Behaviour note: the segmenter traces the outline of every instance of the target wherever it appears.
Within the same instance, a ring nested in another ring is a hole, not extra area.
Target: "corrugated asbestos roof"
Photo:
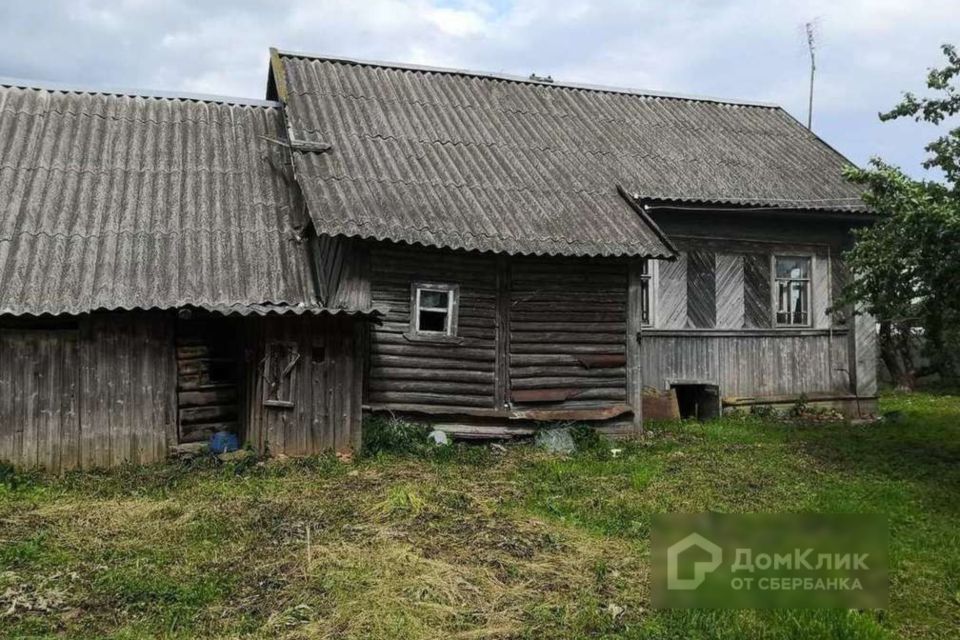
[[[294,190],[277,168],[288,162],[286,151],[263,137],[285,138],[279,107],[261,101],[228,103],[197,97],[181,98],[0,85],[0,314],[80,313],[98,309],[166,308],[189,306],[238,313],[316,310],[305,243],[297,240],[293,228]]]
[[[617,194],[615,184],[646,199],[766,206],[786,209],[864,211],[857,188],[839,175],[847,161],[779,107],[699,98],[653,96],[627,90],[552,84],[470,72],[357,61],[279,52],[274,56],[272,70],[280,98],[284,101],[290,134],[303,142],[331,144],[330,152],[295,151],[295,171],[318,231],[447,247],[538,254],[591,255],[667,255],[669,251]]]

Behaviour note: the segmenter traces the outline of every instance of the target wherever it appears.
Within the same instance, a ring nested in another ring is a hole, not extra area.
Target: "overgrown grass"
[[[960,397],[920,394],[887,396],[882,408],[903,412],[901,422],[871,425],[783,426],[757,417],[657,427],[643,442],[617,443],[618,455],[588,432],[575,432],[583,453],[557,458],[521,445],[500,456],[485,448],[458,446],[423,450],[409,434],[380,433],[381,443],[351,465],[326,457],[284,462],[217,464],[210,460],[55,477],[0,472],[0,636],[94,638],[421,638],[444,637],[481,638],[960,638]],[[706,510],[734,512],[807,511],[885,513],[891,519],[894,566],[891,603],[887,611],[659,611],[649,609],[647,543],[651,515],[658,512]]]

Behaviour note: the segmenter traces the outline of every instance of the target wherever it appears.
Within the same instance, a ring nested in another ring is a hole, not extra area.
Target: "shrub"
[[[606,437],[599,433],[593,426],[583,423],[579,423],[571,426],[570,432],[578,451],[589,452],[593,452],[602,451],[607,452],[609,448],[609,443]]]
[[[0,462],[0,487],[4,487],[10,490],[15,490],[23,486],[29,485],[33,479],[32,474],[23,473],[17,470],[12,464],[5,462]]]
[[[426,437],[430,431],[429,427],[425,425],[407,422],[394,417],[373,416],[364,421],[363,428],[362,454],[366,456],[382,453],[391,453],[412,454],[421,453],[430,447]]]

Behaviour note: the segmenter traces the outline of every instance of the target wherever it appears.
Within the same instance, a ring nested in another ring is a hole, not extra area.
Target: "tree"
[[[849,168],[846,173],[847,178],[866,187],[864,200],[878,216],[875,225],[857,231],[855,246],[845,256],[855,276],[845,290],[844,300],[877,317],[880,326],[879,343],[881,356],[899,388],[913,388],[917,376],[927,372],[916,368],[911,340],[921,333],[931,369],[944,379],[956,381],[960,372],[960,161],[960,127],[955,127],[926,146],[929,156],[923,166],[942,171],[943,182],[913,180],[897,168],[874,158],[867,169]],[[960,60],[953,46],[943,45],[942,50],[947,59],[947,66],[928,72],[927,87],[939,95],[919,98],[909,92],[892,111],[879,115],[882,121],[908,117],[938,125],[960,112],[960,88],[955,84],[960,75]]]

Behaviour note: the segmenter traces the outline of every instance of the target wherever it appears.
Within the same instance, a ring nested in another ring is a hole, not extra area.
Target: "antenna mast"
[[[813,22],[806,22],[805,27],[810,60],[810,75],[807,124],[808,130],[811,129],[812,121],[813,98],[814,90],[814,80],[816,67],[815,56],[815,34]]]

